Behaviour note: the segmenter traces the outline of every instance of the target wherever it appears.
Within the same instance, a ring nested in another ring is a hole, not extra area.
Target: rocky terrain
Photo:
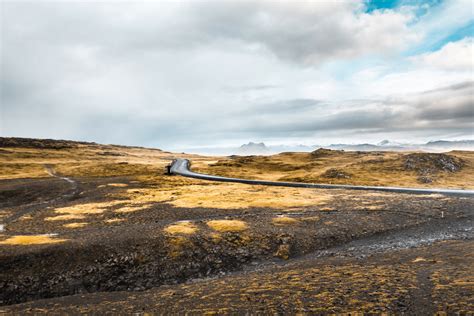
[[[474,204],[473,199],[430,195],[417,195],[269,187],[209,182],[165,175],[165,167],[175,155],[161,150],[63,141],[21,140],[2,139],[0,163],[0,313],[10,314],[87,313],[214,313],[336,313],[347,312],[431,314],[436,312],[465,313],[474,309],[472,268]],[[414,153],[352,153],[330,150],[320,150],[313,153],[290,153],[266,157],[211,157],[180,155],[192,160],[194,169],[213,174],[236,175],[240,177],[279,179],[291,177],[309,180],[361,183],[395,184],[473,188],[473,155],[469,152],[454,152],[440,156]],[[420,183],[419,176],[432,177],[432,183]]]
[[[44,139],[18,138],[14,138],[0,137],[0,148],[5,148],[9,147],[16,148],[24,148],[47,149],[57,149],[76,148],[81,145],[96,145],[98,144],[87,142],[77,142],[64,140]]]
[[[227,176],[253,178],[265,180],[291,181],[313,183],[323,183],[412,187],[438,187],[472,189],[474,185],[474,153],[469,151],[455,151],[447,153],[402,152],[376,152],[348,151],[320,148],[309,153],[285,153],[269,156],[230,156],[230,159],[220,159],[216,162],[195,169],[200,172]]]

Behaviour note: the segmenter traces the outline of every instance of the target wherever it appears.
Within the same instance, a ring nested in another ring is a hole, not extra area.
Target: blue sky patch
[[[449,42],[452,42],[461,40],[466,37],[473,37],[474,35],[474,21],[471,21],[470,23],[463,27],[458,29],[454,32],[442,40],[435,44],[431,47],[431,50],[437,50]]]
[[[375,10],[384,9],[390,9],[396,7],[400,1],[401,0],[370,0],[366,2],[367,10],[366,8],[367,12],[371,12]]]
[[[415,6],[420,8],[417,11],[417,15],[422,15],[426,12],[426,8],[435,6],[441,4],[443,0],[427,0],[423,1],[417,0],[366,0],[366,11],[370,13],[371,12],[376,10],[391,9],[396,8],[402,6]]]

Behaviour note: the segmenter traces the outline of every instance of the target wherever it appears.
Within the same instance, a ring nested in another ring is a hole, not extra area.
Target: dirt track
[[[62,192],[58,196],[56,195],[48,199],[44,196],[39,197],[30,203],[20,203],[18,209],[2,220],[0,225],[1,227],[0,232],[4,231],[6,226],[23,216],[40,209],[51,206],[63,200],[72,199],[80,194],[80,190],[76,181],[66,177],[62,177],[56,174],[55,170],[50,166],[46,165],[45,170],[50,176],[66,182],[69,186],[65,188],[61,185]],[[14,197],[19,190],[22,191],[22,198],[28,195],[29,185],[20,181],[18,184],[6,185],[6,189],[2,192],[5,197],[5,205],[16,206],[14,200],[10,197]],[[53,181],[43,180],[49,185],[54,188],[57,184]],[[38,185],[33,180],[32,183],[34,187]],[[35,192],[32,194],[42,194],[39,192]],[[32,191],[36,189],[30,190]]]

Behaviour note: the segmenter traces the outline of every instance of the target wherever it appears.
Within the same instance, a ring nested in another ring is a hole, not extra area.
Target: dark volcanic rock
[[[351,175],[341,170],[335,168],[331,168],[322,174],[322,177],[336,179],[347,179],[351,178]]]
[[[432,183],[437,173],[442,172],[456,172],[462,169],[464,164],[462,160],[454,156],[441,153],[413,153],[405,156],[403,166],[405,170],[416,171],[419,176],[418,181],[422,183]]]
[[[105,156],[125,156],[125,154],[123,153],[118,152],[104,151],[105,152],[98,153],[98,155]]]
[[[91,145],[96,143],[79,142],[62,140],[44,139],[21,138],[11,137],[12,138],[6,137],[0,137],[0,147],[17,147],[28,148],[51,149],[59,149],[72,148],[76,147],[80,144],[87,144]]]
[[[329,156],[339,153],[344,152],[341,150],[334,150],[322,148],[320,148],[316,150],[312,152],[311,151],[311,156],[314,158],[326,157]]]
[[[463,164],[462,160],[456,157],[447,154],[439,153],[414,153],[405,156],[404,166],[405,170],[413,170],[418,172],[422,174],[429,172],[440,172],[438,171],[457,172],[462,168]]]

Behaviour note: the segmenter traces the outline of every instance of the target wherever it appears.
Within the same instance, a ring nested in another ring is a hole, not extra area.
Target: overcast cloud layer
[[[303,143],[312,144],[376,142],[386,138],[401,141],[426,141],[436,139],[473,139],[474,101],[473,55],[474,45],[472,36],[473,10],[471,0],[435,1],[400,1],[392,8],[377,8],[377,1],[254,1],[115,2],[67,1],[1,2],[0,111],[0,135],[84,140],[111,143],[153,146],[169,149],[236,145],[250,141],[264,141],[271,144]]]

